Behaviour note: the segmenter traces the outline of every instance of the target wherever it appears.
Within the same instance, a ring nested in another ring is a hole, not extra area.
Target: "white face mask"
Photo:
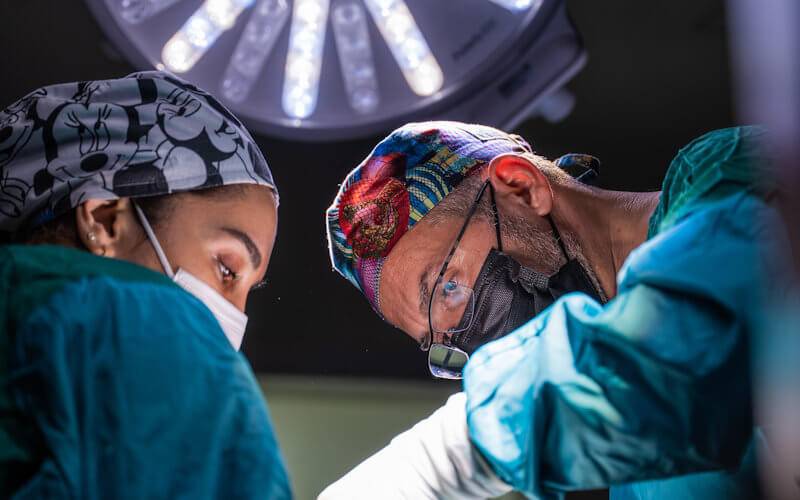
[[[160,262],[166,273],[174,282],[205,304],[217,320],[221,328],[234,349],[238,351],[241,345],[248,319],[247,315],[242,312],[209,285],[181,268],[174,272],[144,213],[137,204],[133,203],[135,210],[148,238],[153,246]]]

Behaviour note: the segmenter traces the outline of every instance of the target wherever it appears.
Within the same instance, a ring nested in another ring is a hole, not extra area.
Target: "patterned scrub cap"
[[[269,167],[253,139],[239,120],[212,96],[191,84],[168,73],[147,70],[118,79],[57,84],[36,90],[0,112],[0,232],[10,233],[35,227],[65,213],[87,199],[111,199],[169,194],[233,184],[254,184],[266,186],[277,192]]]
[[[332,205],[326,212],[330,257],[334,268],[360,290],[364,294],[375,311],[380,315],[379,281],[383,262],[397,241],[458,185],[464,179],[497,156],[506,153],[532,153],[531,146],[520,137],[490,127],[452,122],[440,121],[408,124],[396,130],[378,144],[368,157],[346,177]]]
[[[563,170],[578,180],[586,184],[592,185],[596,184],[600,171],[601,162],[598,158],[588,154],[574,153],[570,153],[562,156],[555,161],[556,166]]]

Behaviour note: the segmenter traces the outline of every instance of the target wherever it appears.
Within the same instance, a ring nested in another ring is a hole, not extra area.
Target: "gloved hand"
[[[319,495],[318,500],[399,499],[438,499],[442,498],[483,499],[499,496],[510,491],[511,487],[504,483],[495,475],[469,441],[466,418],[466,398],[464,393],[457,393],[449,398],[445,405],[407,431],[394,438],[390,444],[357,466],[342,478],[328,487]]]

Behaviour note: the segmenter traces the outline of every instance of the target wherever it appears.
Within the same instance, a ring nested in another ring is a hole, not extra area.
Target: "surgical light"
[[[186,21],[180,29],[164,45],[161,56],[165,67],[173,72],[180,73],[188,71],[205,53],[207,49],[213,45],[222,33],[233,26],[238,15],[251,4],[253,0],[206,0]]]
[[[432,53],[425,38],[420,31],[414,18],[404,0],[364,0],[371,13],[374,20],[411,89],[420,96],[428,96],[441,89],[443,81],[443,75],[439,65]]]
[[[282,100],[283,108],[287,115],[296,118],[305,118],[311,115],[317,104],[320,72],[322,64],[322,52],[326,30],[329,0],[295,0],[288,52],[286,57],[285,76]]]
[[[167,8],[180,0],[119,0],[118,10],[121,15],[128,23],[135,24],[149,18],[154,15]]]
[[[520,11],[524,10],[529,9],[534,6],[540,4],[542,0],[489,0],[500,6],[513,11]]]
[[[334,10],[331,18],[339,61],[350,107],[358,113],[368,113],[374,110],[379,103],[379,94],[378,85],[369,36],[365,12],[362,6],[355,1],[341,2]]]
[[[233,102],[242,102],[250,93],[267,58],[273,49],[281,31],[289,18],[289,6],[286,0],[259,0],[235,48],[222,80],[222,88],[223,96]]]
[[[253,129],[269,135],[302,140],[333,140],[380,133],[405,122],[429,119],[455,119],[511,128],[525,118],[571,100],[551,98],[584,63],[584,50],[562,0],[86,0],[103,28],[115,44],[138,68],[161,67],[189,80],[215,94]]]

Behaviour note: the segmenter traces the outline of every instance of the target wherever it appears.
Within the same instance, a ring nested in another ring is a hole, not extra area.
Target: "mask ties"
[[[174,279],[175,274],[146,216],[137,203],[132,202],[138,218],[148,238],[151,243],[164,270],[168,277]]]
[[[547,214],[547,219],[551,227],[554,237],[560,248],[567,262],[569,262],[570,258],[567,252],[566,248],[559,231],[558,230],[551,215]]]

